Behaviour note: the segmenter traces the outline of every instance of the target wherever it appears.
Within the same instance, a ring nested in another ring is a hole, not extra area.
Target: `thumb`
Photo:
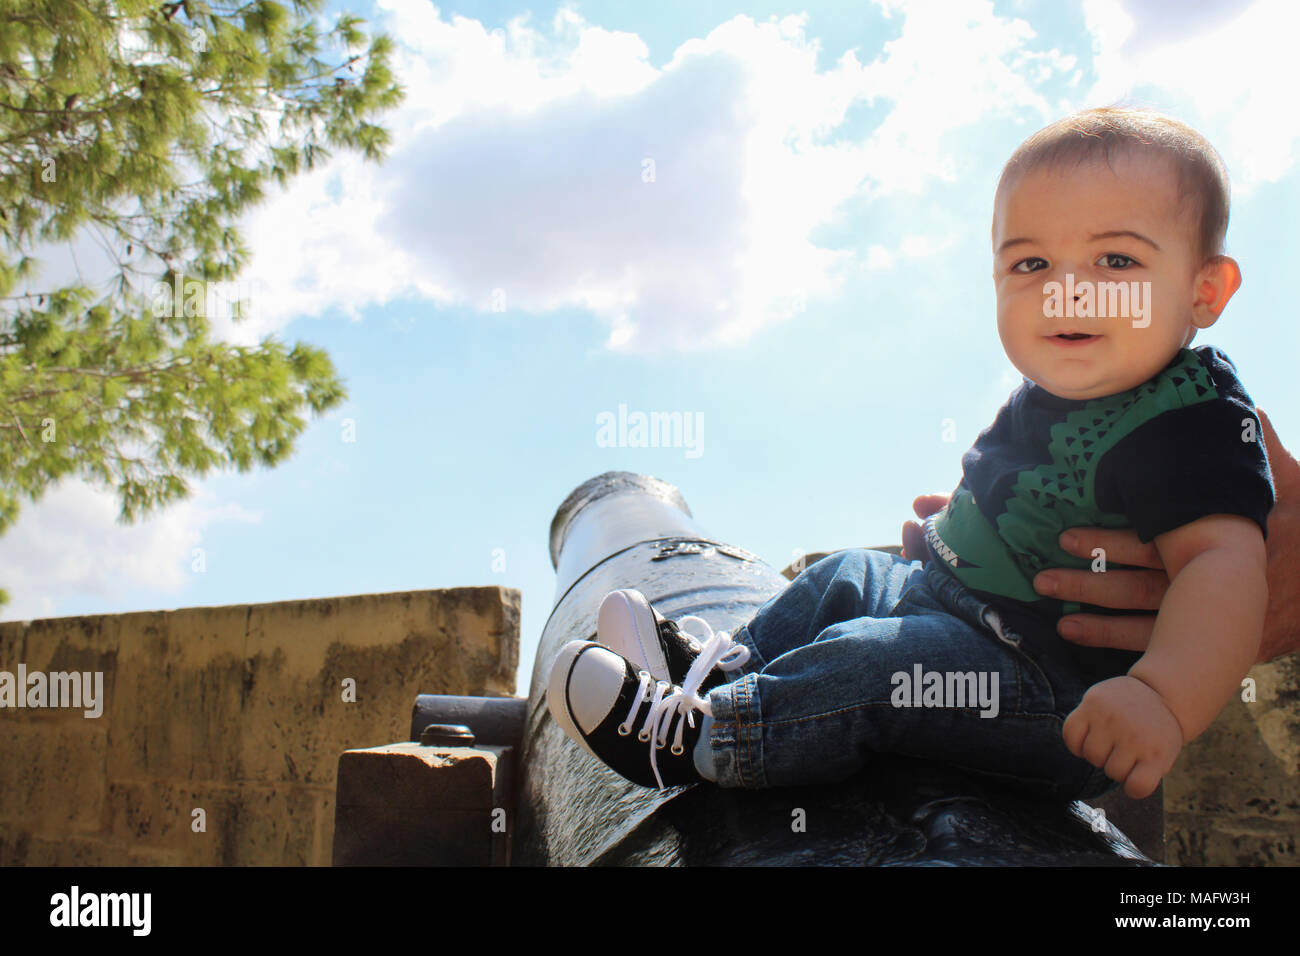
[[[951,495],[939,493],[933,493],[919,496],[912,503],[913,510],[918,517],[925,518],[942,510],[948,503]]]

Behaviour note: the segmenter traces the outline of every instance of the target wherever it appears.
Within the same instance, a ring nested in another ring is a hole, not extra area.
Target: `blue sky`
[[[277,469],[196,481],[193,498],[129,529],[115,525],[113,496],[75,481],[57,486],[0,541],[0,582],[13,596],[5,620],[489,584],[523,591],[522,695],[554,592],[546,534],[555,508],[582,480],[615,468],[652,474],[678,485],[703,528],[784,568],[798,553],[896,542],[915,494],[953,489],[963,453],[1020,380],[996,337],[989,231],[993,190],[1005,159],[1031,132],[1076,109],[1117,103],[1161,109],[1198,128],[1222,153],[1235,189],[1226,251],[1240,262],[1245,282],[1218,323],[1195,341],[1224,348],[1288,445],[1300,449],[1300,407],[1293,384],[1297,336],[1291,268],[1297,260],[1296,75],[1285,2],[1221,4],[1191,16],[1173,2],[714,3],[432,4],[411,0],[344,3],[396,38],[407,103],[388,118],[395,145],[382,167],[341,154],[325,170],[296,181],[247,220],[253,317],[220,333],[247,342],[269,333],[325,347],[349,385],[349,402],[308,426],[292,459]],[[682,413],[703,424],[698,448],[603,447],[597,440],[598,415],[628,411]]]

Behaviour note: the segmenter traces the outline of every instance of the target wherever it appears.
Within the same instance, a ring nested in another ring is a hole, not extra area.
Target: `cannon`
[[[548,713],[545,695],[551,665],[563,644],[576,639],[595,640],[598,607],[609,590],[635,586],[667,617],[701,616],[717,631],[741,625],[789,583],[781,573],[745,549],[713,538],[700,529],[677,488],[661,479],[629,472],[607,472],[582,483],[559,506],[550,527],[550,554],[557,576],[554,604],[541,637],[527,701],[420,697],[412,724],[413,742],[434,724],[433,735],[474,734],[476,719],[497,758],[505,757],[498,776],[510,782],[507,796],[497,784],[492,800],[510,802],[508,852],[496,849],[486,861],[535,866],[630,865],[795,865],[950,866],[955,865],[1156,866],[1109,818],[1081,801],[1053,802],[987,783],[948,765],[883,754],[861,773],[836,785],[758,790],[727,789],[705,784],[660,791],[638,787],[604,766],[564,735]]]

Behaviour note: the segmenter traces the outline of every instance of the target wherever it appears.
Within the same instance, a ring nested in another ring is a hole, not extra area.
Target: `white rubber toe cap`
[[[553,666],[547,689],[548,708],[553,718],[569,737],[595,756],[585,742],[585,733],[593,730],[605,720],[621,694],[626,673],[626,663],[622,657],[597,643],[586,641],[572,641],[562,648]]]

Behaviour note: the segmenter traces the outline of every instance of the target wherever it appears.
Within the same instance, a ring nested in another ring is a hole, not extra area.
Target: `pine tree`
[[[64,475],[77,475],[118,493],[121,522],[130,522],[189,494],[188,480],[218,468],[272,466],[290,455],[308,412],[319,414],[346,398],[344,386],[325,351],[300,342],[289,347],[270,336],[253,348],[210,340],[207,291],[237,278],[248,257],[237,220],[272,187],[327,160],[331,147],[360,151],[368,160],[381,160],[389,134],[372,120],[403,97],[390,69],[391,40],[382,33],[367,39],[360,19],[345,13],[328,29],[317,17],[324,0],[206,3],[201,0],[0,0],[0,534],[13,522],[23,497],[34,501]],[[88,235],[95,236],[113,263],[110,280],[41,289],[38,253]]]

